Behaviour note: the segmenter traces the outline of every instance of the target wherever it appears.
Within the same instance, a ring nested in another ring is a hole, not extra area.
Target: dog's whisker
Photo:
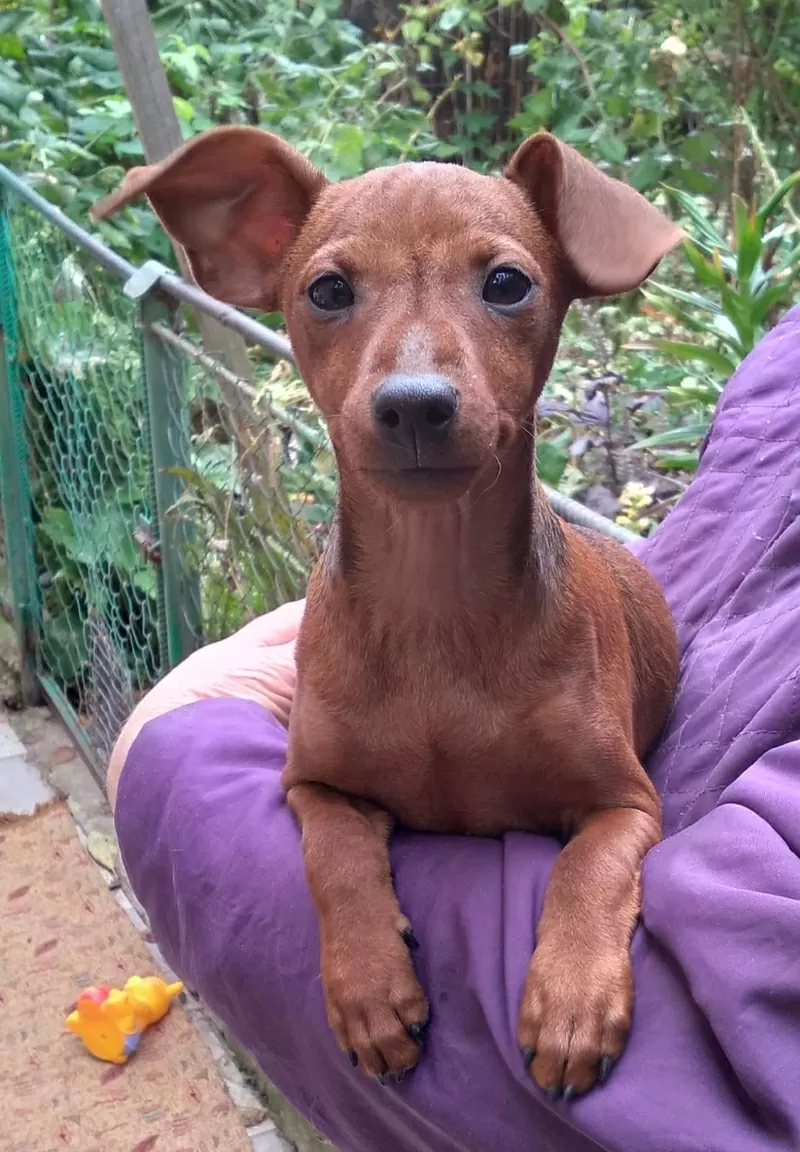
[[[476,505],[494,489],[499,482],[502,472],[502,462],[497,454],[493,454],[493,458],[497,466],[497,472],[495,477],[491,483],[479,494],[475,502]]]

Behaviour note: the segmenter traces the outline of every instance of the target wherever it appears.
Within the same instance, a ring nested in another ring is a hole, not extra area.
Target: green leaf
[[[756,214],[762,232],[766,222],[775,212],[785,198],[800,182],[800,169],[784,180],[773,194]]]
[[[728,315],[721,312],[712,317],[708,330],[735,350],[739,356],[744,357],[751,349],[752,343],[748,345],[747,341],[743,340],[741,332]]]
[[[756,340],[756,326],[752,318],[749,299],[726,283],[722,289],[722,312],[714,318],[713,323],[724,339],[737,339],[746,354],[751,350]]]
[[[553,101],[554,95],[551,89],[544,87],[537,92],[526,98],[525,102],[526,122],[523,131],[536,130],[550,121],[553,111]]]
[[[74,558],[77,550],[77,539],[71,518],[65,509],[49,504],[44,510],[39,527],[40,531],[48,538],[52,545],[64,555]]]
[[[356,176],[363,171],[364,161],[363,147],[364,143],[363,130],[355,124],[338,126],[334,134],[334,154],[339,175],[345,178]]]
[[[716,406],[723,389],[723,385],[727,382],[727,377],[724,381],[713,380],[706,376],[699,378],[695,376],[686,376],[681,381],[676,391],[684,398],[688,398],[692,401],[696,401],[704,405]]]
[[[740,285],[746,288],[752,273],[762,254],[761,230],[757,217],[749,213],[746,204],[740,197],[736,196],[733,200],[737,263],[737,275]]]
[[[0,35],[14,31],[20,27],[27,19],[29,14],[27,10],[28,5],[22,6],[15,6],[0,12]]]
[[[646,438],[631,445],[632,450],[654,449],[658,447],[679,444],[692,444],[703,439],[708,431],[709,423],[695,423],[685,426],[671,429]]]
[[[665,471],[676,471],[693,473],[697,470],[699,463],[699,451],[690,452],[666,449],[657,451],[656,467]]]
[[[602,136],[595,143],[596,150],[603,159],[615,164],[621,164],[625,162],[627,153],[624,141],[618,137],[610,136]]]
[[[707,131],[693,133],[683,139],[678,149],[680,156],[693,164],[707,162],[711,159],[718,142],[715,134]]]
[[[417,43],[423,36],[425,32],[425,26],[422,21],[415,19],[408,19],[401,26],[404,40],[409,43]]]
[[[89,661],[90,654],[83,623],[79,617],[69,610],[65,610],[44,621],[42,627],[42,647],[48,669],[63,685],[72,686],[80,676]]]
[[[656,339],[652,341],[652,346],[669,355],[683,362],[697,362],[705,364],[720,374],[726,379],[735,372],[737,365],[732,359],[716,349],[690,342],[674,341],[666,339]]]
[[[177,117],[182,121],[190,125],[194,116],[194,110],[192,105],[189,101],[179,97],[173,97],[173,104]]]
[[[556,441],[538,437],[536,445],[536,469],[538,478],[543,482],[553,487],[557,487],[569,462],[568,451]]]
[[[153,568],[149,567],[140,569],[132,575],[132,582],[139,592],[146,596],[156,597],[158,588],[156,574]]]
[[[439,18],[438,26],[443,32],[451,31],[457,27],[463,20],[466,14],[466,9],[456,6],[452,7],[446,7]]]
[[[541,10],[542,6],[551,21],[560,27],[563,27],[569,24],[571,17],[571,13],[561,0],[544,0],[544,4],[536,10]]]
[[[18,112],[24,104],[27,98],[29,90],[27,86],[9,78],[0,73],[0,104],[13,111]]]
[[[0,34],[0,57],[7,59],[25,60],[25,47],[21,38],[17,35],[13,33]]]
[[[89,66],[100,71],[117,72],[117,59],[115,53],[112,49],[77,43],[73,45],[72,50],[76,56]]]
[[[800,245],[797,245],[783,258],[775,270],[776,273],[783,273],[793,271],[796,266],[800,265]]]
[[[695,233],[693,237],[695,243],[711,251],[716,248],[722,253],[729,253],[729,248],[724,238],[711,222],[702,208],[693,197],[676,188],[665,185],[665,190],[694,225]]]
[[[718,180],[700,169],[692,166],[685,161],[679,168],[679,179],[685,190],[691,193],[707,196],[715,194],[718,188]]]
[[[683,244],[684,251],[697,277],[703,284],[720,290],[725,281],[723,272],[711,261],[706,259],[691,240],[687,239]]]
[[[661,158],[651,153],[643,155],[633,166],[629,172],[627,178],[628,182],[637,190],[642,191],[653,186],[660,180],[663,169],[663,163]]]
[[[688,292],[662,282],[651,282],[652,288],[672,299],[687,305],[692,309],[714,314],[721,312],[720,305],[714,300],[695,292]]]
[[[794,303],[795,292],[794,287],[800,273],[800,269],[796,269],[791,278],[784,279],[761,291],[754,299],[751,313],[754,324],[763,326],[771,310],[783,304],[787,307]]]

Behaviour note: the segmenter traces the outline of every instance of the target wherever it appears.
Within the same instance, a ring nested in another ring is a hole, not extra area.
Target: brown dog
[[[683,233],[632,189],[607,177],[547,133],[522,144],[501,178],[449,165],[404,163],[333,186],[288,144],[256,129],[231,127],[199,136],[162,164],[137,170],[94,214],[107,215],[145,193],[170,234],[185,248],[200,286],[228,303],[284,313],[300,370],[330,429],[341,475],[338,513],[330,544],[312,579],[297,653],[298,679],[285,780],[289,805],[300,823],[309,885],[319,915],[322,977],[330,1023],[343,1050],[372,1077],[396,1076],[417,1063],[429,1012],[409,954],[417,942],[393,890],[388,850],[393,821],[428,831],[497,835],[513,829],[554,833],[567,842],[552,872],[520,1008],[517,1041],[537,1083],[553,1097],[583,1092],[607,1075],[624,1048],[633,999],[629,945],[639,910],[641,861],[660,836],[660,806],[640,760],[660,731],[674,694],[677,662],[675,630],[661,592],[644,568],[620,546],[564,524],[553,514],[534,478],[534,408],[555,356],[564,314],[573,298],[624,293],[643,281]]]

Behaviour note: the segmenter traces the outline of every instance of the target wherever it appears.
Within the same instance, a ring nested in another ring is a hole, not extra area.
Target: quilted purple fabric
[[[401,1085],[381,1087],[348,1066],[327,1028],[319,984],[316,925],[305,886],[298,834],[278,786],[286,735],[256,704],[222,699],[189,705],[145,727],[130,753],[119,791],[117,823],[124,860],[167,958],[254,1054],[268,1076],[344,1152],[695,1152],[774,1152],[800,1148],[800,528],[796,513],[800,496],[800,307],[760,344],[725,390],[697,477],[683,501],[641,553],[666,590],[681,628],[681,691],[666,733],[649,766],[663,797],[667,838],[645,861],[643,921],[633,944],[638,1003],[628,1051],[607,1085],[569,1106],[548,1103],[527,1080],[514,1041],[515,1015],[555,844],[546,838],[511,834],[500,841],[397,835],[392,852],[399,894],[421,942],[419,972],[433,1005],[433,1026],[424,1060]]]

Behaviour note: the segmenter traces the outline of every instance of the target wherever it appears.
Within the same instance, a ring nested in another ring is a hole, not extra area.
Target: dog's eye
[[[530,293],[532,289],[532,280],[518,269],[510,266],[500,266],[492,271],[488,276],[483,287],[483,300],[490,305],[501,307],[508,307],[522,303]]]
[[[334,273],[330,273],[320,277],[311,284],[308,290],[308,296],[314,306],[321,311],[332,313],[344,311],[351,307],[354,302],[354,294],[350,286],[342,276]]]

